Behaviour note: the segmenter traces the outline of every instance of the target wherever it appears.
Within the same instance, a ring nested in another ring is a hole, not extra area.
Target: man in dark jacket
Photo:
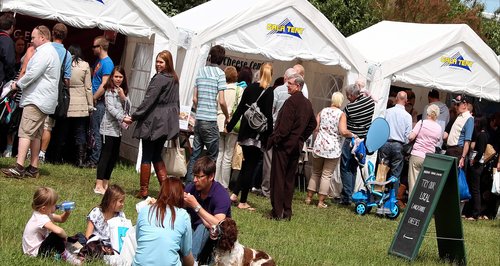
[[[278,116],[274,130],[268,140],[267,147],[273,149],[271,172],[271,197],[272,210],[271,217],[278,220],[283,219],[290,220],[292,215],[292,210],[291,208],[295,184],[295,174],[297,169],[298,161],[304,142],[311,134],[316,127],[317,124],[311,102],[302,94],[301,90],[304,84],[304,80],[300,75],[296,74],[290,77],[287,82],[288,92],[291,96],[286,100]]]
[[[11,13],[4,13],[0,18],[0,85],[10,80],[14,79],[16,70],[15,69],[15,52],[14,43],[10,35],[13,33],[16,20]]]

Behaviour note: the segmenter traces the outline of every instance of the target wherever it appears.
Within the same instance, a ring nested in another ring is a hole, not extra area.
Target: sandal
[[[328,208],[328,205],[324,203],[318,203],[317,207],[320,208]]]
[[[470,221],[477,221],[477,219],[473,217],[468,217],[466,218],[465,219],[465,220]]]
[[[240,208],[241,202],[237,207],[238,209],[251,211],[255,211],[256,209],[245,203],[242,204],[245,204],[241,207]]]
[[[238,202],[238,196],[235,194],[231,194],[230,199],[233,204],[237,204]]]
[[[306,205],[310,205],[312,200],[311,198],[306,198],[304,202],[305,202]]]
[[[488,216],[484,215],[483,216],[479,216],[478,219],[481,220],[489,220]]]

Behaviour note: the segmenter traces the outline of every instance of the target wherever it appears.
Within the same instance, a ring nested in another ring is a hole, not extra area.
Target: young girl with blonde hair
[[[33,197],[32,207],[34,211],[31,217],[25,227],[23,234],[22,243],[23,253],[32,256],[54,256],[52,255],[60,256],[65,260],[72,264],[81,264],[81,261],[69,252],[65,250],[65,243],[68,236],[64,229],[54,223],[64,223],[70,215],[70,210],[65,210],[62,215],[55,214],[58,195],[55,190],[49,187],[39,187],[36,191]]]

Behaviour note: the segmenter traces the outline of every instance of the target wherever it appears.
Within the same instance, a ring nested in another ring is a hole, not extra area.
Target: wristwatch
[[[197,214],[199,212],[202,207],[201,205],[198,205],[194,207],[194,210]]]

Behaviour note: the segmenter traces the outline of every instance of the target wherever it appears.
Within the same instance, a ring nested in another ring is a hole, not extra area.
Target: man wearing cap
[[[469,151],[470,145],[471,140],[474,127],[474,119],[469,111],[467,107],[470,100],[464,95],[459,95],[451,101],[456,105],[458,114],[456,119],[448,135],[445,132],[445,138],[447,138],[447,146],[446,155],[453,156],[457,158],[458,162],[458,167],[462,169],[465,165],[465,159]]]
[[[440,101],[439,96],[439,92],[434,89],[428,92],[428,100],[429,104],[426,105],[423,110],[424,118],[427,113],[427,109],[430,105],[434,104],[439,107],[439,115],[437,118],[436,122],[441,126],[442,130],[442,134],[444,133],[446,126],[448,123],[450,119],[449,109],[448,108],[444,103]],[[438,147],[441,147],[443,142],[441,139],[438,144],[437,143]]]

